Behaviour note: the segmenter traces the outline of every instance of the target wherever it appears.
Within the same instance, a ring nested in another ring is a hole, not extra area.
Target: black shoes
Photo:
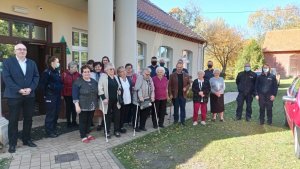
[[[23,145],[26,145],[30,147],[37,147],[37,145],[30,140],[23,142]]]
[[[144,127],[140,128],[142,127],[138,128],[143,131],[147,131],[148,130]]]
[[[102,126],[101,125],[97,125],[96,131],[97,129],[97,131],[101,131],[102,130]]]
[[[159,125],[160,128],[165,128],[165,126],[163,125]]]
[[[154,125],[153,128],[156,129],[159,127],[156,125]]]
[[[51,133],[47,134],[47,137],[50,138],[54,138],[58,137],[58,135],[54,133]]]
[[[142,131],[138,128],[133,129],[137,132],[138,132]]]
[[[72,122],[72,126],[74,127],[78,127],[79,125],[78,126],[77,122]]]
[[[246,118],[246,121],[249,122],[251,121],[251,118]]]
[[[236,116],[235,121],[237,121],[241,120],[241,117],[237,117]]]
[[[11,153],[15,153],[16,151],[16,146],[9,146],[8,152]]]
[[[185,122],[184,122],[179,123],[183,126],[187,126],[185,124]]]
[[[121,137],[121,134],[118,132],[114,132],[114,135],[117,137]]]

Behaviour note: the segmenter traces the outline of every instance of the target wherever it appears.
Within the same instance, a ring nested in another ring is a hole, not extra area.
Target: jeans
[[[180,122],[183,123],[185,122],[186,112],[185,110],[186,100],[184,97],[180,96],[181,97],[174,98],[173,105],[174,103],[174,122],[178,122],[179,118],[179,107],[180,109]]]
[[[35,102],[35,98],[33,97],[22,97],[20,98],[8,98],[9,116],[8,118],[9,122],[8,127],[8,131],[9,145],[12,146],[16,146],[18,137],[18,121],[21,110],[23,110],[23,115],[24,119],[23,122],[23,126],[22,141],[25,142],[31,139],[30,132],[31,134],[32,122],[32,118],[34,111]]]

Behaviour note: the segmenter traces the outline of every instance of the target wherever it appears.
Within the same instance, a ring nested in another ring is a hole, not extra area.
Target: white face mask
[[[56,68],[59,68],[60,67],[60,63],[57,63],[56,66]]]
[[[265,73],[269,72],[269,68],[263,68],[263,70]]]

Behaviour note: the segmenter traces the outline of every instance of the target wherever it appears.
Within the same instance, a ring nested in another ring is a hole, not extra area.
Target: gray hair
[[[72,61],[68,63],[68,67],[70,70],[70,68],[75,66],[78,67],[78,63],[76,61]]]
[[[105,66],[104,70],[106,71],[111,68],[115,68],[113,63],[109,62],[106,64],[105,64],[104,68]]]
[[[201,74],[205,75],[205,71],[201,70],[200,69],[197,73],[198,75]]]
[[[165,68],[163,67],[158,67],[156,68],[156,72],[157,74],[159,70],[162,70],[164,75],[165,73]]]
[[[143,68],[141,71],[142,74],[146,72],[147,71],[151,72],[151,69],[147,67],[148,68]]]
[[[215,68],[213,72],[213,74],[217,73],[221,73],[220,69],[216,68]]]

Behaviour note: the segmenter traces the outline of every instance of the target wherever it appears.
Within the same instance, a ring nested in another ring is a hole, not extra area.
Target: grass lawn
[[[258,105],[256,100],[253,101],[253,113],[251,122],[241,121],[234,121],[236,105],[235,101],[225,106],[225,122],[223,123],[218,121],[214,123],[209,120],[206,126],[192,126],[191,119],[186,122],[187,126],[184,127],[173,125],[161,130],[161,134],[155,132],[116,147],[112,151],[126,168],[184,168],[189,169],[193,168],[197,169],[202,168],[223,168],[227,169],[246,168],[276,168],[280,169],[285,168],[300,168],[300,161],[294,155],[294,149],[292,133],[288,128],[284,127],[284,113],[281,98],[285,93],[287,87],[292,80],[282,80],[280,88],[273,109],[273,126],[265,125],[262,126],[258,124]]]
[[[235,80],[225,80],[225,92],[236,92],[237,90],[237,88]]]

